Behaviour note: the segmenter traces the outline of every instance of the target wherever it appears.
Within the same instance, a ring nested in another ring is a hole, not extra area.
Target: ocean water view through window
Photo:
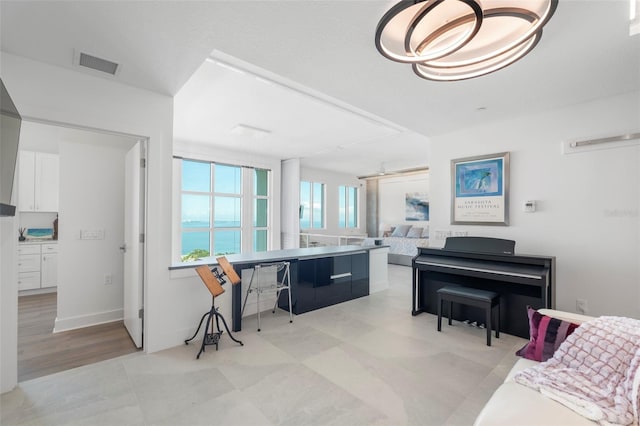
[[[190,261],[204,257],[240,253],[247,251],[264,251],[268,249],[270,195],[269,197],[270,177],[270,170],[184,159],[181,162],[181,195],[180,256],[182,261]]]

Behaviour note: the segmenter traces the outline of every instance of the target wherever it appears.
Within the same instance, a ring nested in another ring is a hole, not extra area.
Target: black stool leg
[[[499,338],[500,319],[500,305],[498,302],[497,307],[497,317],[495,329],[495,334],[496,338]]]
[[[448,317],[448,325],[451,326],[452,324],[452,316],[453,302],[451,301],[449,302]]]
[[[492,305],[490,301],[489,303],[485,308],[486,326],[487,346],[491,346],[491,334],[492,326],[491,322],[492,314]]]
[[[442,308],[443,302],[442,298],[439,294],[438,296],[437,315],[437,331],[441,332],[442,312]]]

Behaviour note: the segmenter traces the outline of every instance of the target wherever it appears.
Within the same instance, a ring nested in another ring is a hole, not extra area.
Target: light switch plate
[[[104,238],[104,230],[102,229],[95,229],[89,230],[85,229],[80,231],[80,239],[83,240],[103,240]]]

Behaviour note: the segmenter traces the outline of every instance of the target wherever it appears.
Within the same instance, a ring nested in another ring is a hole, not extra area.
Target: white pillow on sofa
[[[393,232],[391,236],[394,237],[406,237],[407,234],[412,226],[413,225],[398,225]]]
[[[413,226],[415,227],[411,227],[406,236],[408,238],[421,238],[423,230],[423,228],[421,227],[417,227]]]

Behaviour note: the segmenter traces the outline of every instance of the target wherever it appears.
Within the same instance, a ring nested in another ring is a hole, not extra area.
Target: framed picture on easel
[[[451,212],[451,224],[480,225],[493,225],[508,226],[509,161],[509,152],[499,153],[451,160],[451,189],[452,193]]]

